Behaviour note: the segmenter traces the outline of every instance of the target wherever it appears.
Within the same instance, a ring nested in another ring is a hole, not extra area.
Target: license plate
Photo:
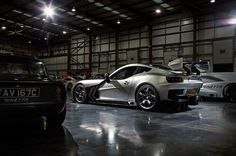
[[[0,88],[0,98],[5,98],[20,97],[39,97],[40,95],[40,88]]]
[[[199,89],[188,89],[187,92],[188,97],[189,96],[193,96],[197,94],[198,90]]]

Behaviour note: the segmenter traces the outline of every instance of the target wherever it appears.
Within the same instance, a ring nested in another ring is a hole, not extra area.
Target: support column
[[[89,38],[89,76],[88,74],[89,78],[91,76],[92,68],[92,36],[90,33]]]
[[[197,40],[197,20],[196,16],[194,16],[193,25],[194,25],[193,32],[193,61],[196,61],[197,57],[197,42],[196,44]]]
[[[119,68],[118,67],[119,57],[119,34],[117,31],[115,34],[115,69]]]
[[[70,76],[71,72],[71,43],[69,39],[67,46],[67,74],[69,74]]]
[[[148,25],[149,39],[149,46],[148,44],[149,50],[149,64],[152,64],[152,49],[153,45],[152,40],[152,25]]]

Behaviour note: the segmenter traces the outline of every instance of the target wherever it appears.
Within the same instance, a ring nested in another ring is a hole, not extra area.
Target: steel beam
[[[92,36],[90,33],[89,38],[89,76],[88,74],[89,78],[91,76],[92,68],[92,42],[93,44],[92,40]]]
[[[116,31],[115,34],[115,69],[117,69],[119,65],[118,63],[119,59],[119,54],[118,56],[119,52],[119,32]]]
[[[197,18],[198,17],[194,16],[193,21],[193,61],[196,61],[197,57],[197,42],[196,44],[197,40]]]
[[[71,43],[72,42],[68,41],[67,48],[68,49],[67,56],[67,73],[70,74],[71,74]]]
[[[148,44],[149,50],[149,64],[152,64],[152,45],[153,47],[152,38],[152,25],[148,25],[149,41],[149,46]]]

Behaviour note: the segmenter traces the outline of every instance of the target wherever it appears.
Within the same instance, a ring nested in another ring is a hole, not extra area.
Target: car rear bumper
[[[177,102],[185,102],[191,100],[189,99],[193,99],[198,96],[200,89],[202,86],[202,82],[198,81],[200,82],[196,81],[198,82],[192,83],[191,82],[177,83],[171,84],[169,83],[165,85],[163,85],[157,88],[160,96],[160,98],[162,101],[167,100],[169,100]]]
[[[45,103],[40,102],[42,103],[37,103],[13,104],[0,104],[0,120],[16,119],[21,118],[25,118],[25,119],[33,117],[38,117],[53,113],[53,114],[62,112],[65,108],[65,104],[61,103],[43,102]]]

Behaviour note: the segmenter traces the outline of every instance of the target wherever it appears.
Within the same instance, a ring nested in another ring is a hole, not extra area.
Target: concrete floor
[[[200,105],[192,107],[189,111],[181,112],[162,111],[160,112],[150,112],[139,110],[132,108],[97,105],[90,105],[84,104],[78,105],[74,103],[68,103],[66,119],[62,127],[52,128],[46,128],[44,120],[32,123],[6,124],[1,124],[1,132],[0,136],[1,150],[1,154],[18,156],[19,155],[25,156],[29,155],[33,156],[37,155],[44,156],[108,156],[163,156],[170,156],[174,155],[185,156],[185,155],[194,156],[212,155],[217,156],[224,155],[231,156],[236,156],[236,104],[221,102],[201,102]]]

